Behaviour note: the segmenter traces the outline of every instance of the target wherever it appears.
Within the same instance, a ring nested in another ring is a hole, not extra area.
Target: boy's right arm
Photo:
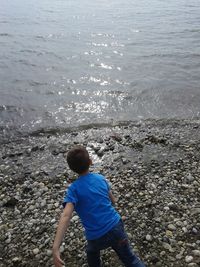
[[[60,245],[64,237],[64,235],[67,229],[71,219],[74,208],[74,205],[71,203],[67,203],[61,216],[57,230],[53,246],[53,256],[54,264],[56,267],[60,267],[64,265],[64,262],[61,260],[59,251]]]

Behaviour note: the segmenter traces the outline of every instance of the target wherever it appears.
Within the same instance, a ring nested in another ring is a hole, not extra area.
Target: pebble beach
[[[200,120],[195,120],[149,120],[138,122],[122,122],[114,125],[89,126],[56,131],[50,130],[33,132],[32,134],[9,138],[1,135],[0,166],[0,267],[16,266],[25,267],[53,266],[52,261],[51,248],[59,217],[62,210],[61,204],[66,188],[75,178],[74,174],[68,169],[65,158],[65,153],[75,145],[84,145],[89,151],[94,163],[91,170],[104,174],[111,184],[113,192],[117,199],[116,208],[123,217],[127,233],[132,246],[148,267],[200,267]],[[74,213],[71,223],[61,247],[62,256],[68,266],[72,267],[81,266],[87,266],[85,254],[85,241],[82,228],[78,216]],[[103,266],[111,266],[118,267],[122,266],[113,250],[105,250],[102,254]]]

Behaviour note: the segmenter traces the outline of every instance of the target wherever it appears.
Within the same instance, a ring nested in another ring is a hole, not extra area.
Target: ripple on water
[[[15,36],[9,33],[0,33],[0,37],[13,37]]]
[[[10,22],[7,20],[0,20],[0,24],[6,24]]]

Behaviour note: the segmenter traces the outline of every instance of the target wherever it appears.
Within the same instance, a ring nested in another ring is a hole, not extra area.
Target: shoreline
[[[168,119],[170,120],[150,120],[131,122],[122,122],[114,124],[96,124],[60,130],[50,129],[11,138],[7,136],[2,137],[0,145],[0,178],[1,182],[0,197],[0,210],[2,217],[0,224],[0,248],[1,254],[0,267],[7,266],[52,266],[50,250],[58,218],[61,211],[60,207],[66,184],[73,179],[73,175],[68,169],[63,155],[72,145],[81,144],[88,148],[94,161],[93,170],[104,174],[112,184],[114,195],[119,196],[116,208],[122,216],[126,217],[125,224],[130,240],[135,250],[149,267],[157,266],[164,267],[198,267],[200,263],[200,189],[200,119],[184,120]],[[86,266],[84,247],[85,243],[80,224],[75,214],[65,239],[65,243],[61,248],[64,259],[68,259],[69,267]],[[103,258],[105,266],[121,266],[112,251],[104,251]]]
[[[34,128],[20,128],[20,126],[8,125],[0,125],[0,144],[8,142],[14,142],[21,138],[35,137],[39,137],[47,135],[59,135],[76,132],[80,132],[86,130],[94,129],[109,128],[128,126],[134,126],[139,127],[145,125],[152,125],[158,126],[171,125],[182,125],[184,126],[188,124],[200,124],[200,117],[194,117],[192,118],[185,118],[187,119],[179,118],[156,118],[142,119],[130,120],[114,121],[110,121],[98,123],[93,122],[88,124],[81,124],[77,125],[73,124],[72,126],[68,125],[64,127],[55,125],[56,126],[49,126]]]

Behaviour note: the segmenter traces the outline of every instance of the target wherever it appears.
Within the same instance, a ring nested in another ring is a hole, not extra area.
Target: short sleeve
[[[63,207],[65,207],[67,203],[73,203],[75,206],[77,202],[78,201],[76,193],[74,187],[72,185],[65,191],[65,195],[63,201]]]

